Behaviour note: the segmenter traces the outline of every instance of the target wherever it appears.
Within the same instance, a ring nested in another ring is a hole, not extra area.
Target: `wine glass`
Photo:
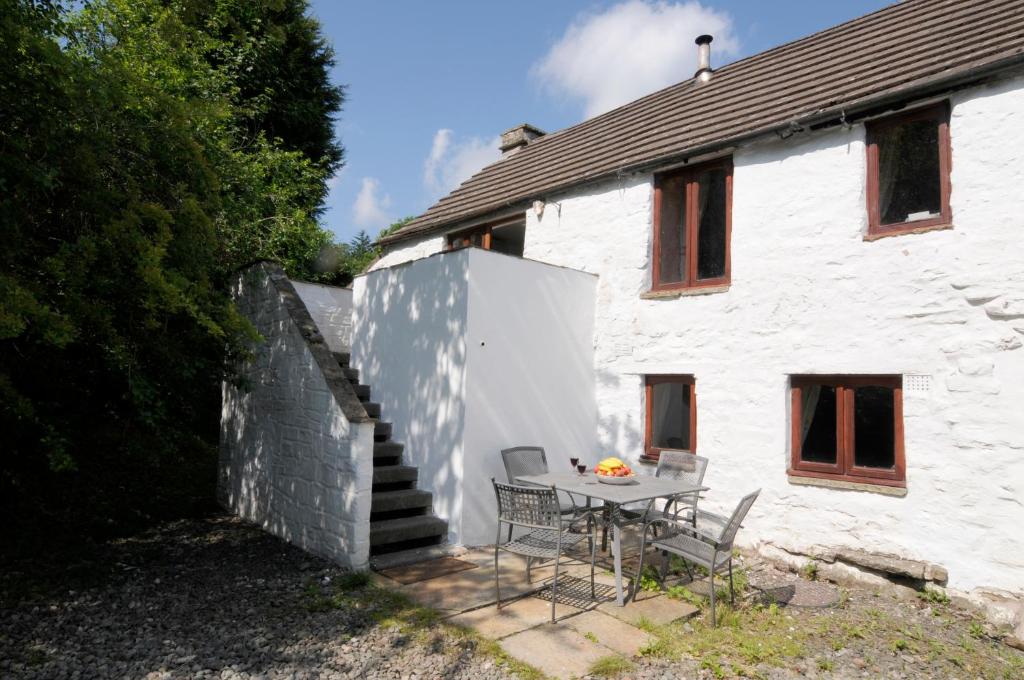
[[[587,465],[583,464],[578,464],[576,467],[580,475],[584,475],[585,474],[587,469]]]
[[[576,469],[579,463],[579,458],[577,457],[570,457],[570,463],[573,469]]]

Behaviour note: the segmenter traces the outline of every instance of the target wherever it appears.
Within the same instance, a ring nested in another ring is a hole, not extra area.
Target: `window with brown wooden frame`
[[[729,283],[731,274],[730,253],[732,176],[732,160],[727,158],[658,175],[655,180],[652,285],[652,291],[719,286]]]
[[[905,487],[905,466],[903,432],[902,381],[900,376],[792,376],[791,381],[791,450],[790,475],[821,478],[900,487]]]
[[[949,131],[949,104],[943,103],[877,120],[867,123],[867,201],[869,220],[868,235],[882,236],[951,226],[950,189],[951,149]]]
[[[525,221],[520,217],[487,224],[455,232],[447,235],[446,240],[446,250],[450,251],[468,247],[476,247],[519,257],[523,256],[525,241]]]
[[[447,250],[454,250],[466,247],[478,247],[486,249],[490,249],[491,245],[491,226],[484,226],[452,233],[447,235]]]
[[[696,453],[696,403],[695,380],[693,376],[683,375],[653,375],[645,377],[645,443],[644,458],[656,462],[663,450],[682,451]]]

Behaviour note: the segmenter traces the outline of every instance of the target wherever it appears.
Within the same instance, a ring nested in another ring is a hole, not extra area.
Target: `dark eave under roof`
[[[529,202],[593,181],[635,171],[649,169],[791,127],[808,126],[963,84],[1024,63],[1024,2],[1020,0],[909,0],[720,68],[709,83],[697,86],[691,79],[659,91],[584,122],[533,141],[523,149],[482,169],[398,232],[380,240],[383,245],[437,232],[512,208],[525,208]]]

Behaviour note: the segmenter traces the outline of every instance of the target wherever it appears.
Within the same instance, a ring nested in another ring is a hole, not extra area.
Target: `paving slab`
[[[513,635],[505,638],[499,643],[507,654],[540,670],[550,676],[557,678],[573,678],[586,675],[594,662],[610,653],[608,649],[587,639],[570,627],[559,624],[546,624]]]
[[[495,603],[495,586],[493,566],[488,568],[482,567],[400,587],[396,589],[421,605],[435,609],[446,615],[451,615]],[[511,599],[536,590],[544,585],[543,581],[526,582],[525,572],[511,569],[506,570],[503,565],[501,572],[501,584],[502,598]]]
[[[462,613],[447,620],[452,623],[473,628],[486,637],[498,639],[550,622],[551,610],[550,600],[545,600],[535,597],[526,597],[509,603],[504,603],[500,610],[493,605]],[[556,602],[556,623],[565,623],[571,617],[581,613],[581,609]]]
[[[697,608],[685,602],[660,595],[653,597],[643,593],[640,600],[636,601],[630,600],[625,607],[619,607],[613,602],[603,602],[596,609],[631,625],[636,625],[643,619],[658,625],[663,625],[679,619],[691,617],[698,612]]]
[[[614,617],[599,611],[594,610],[585,612],[565,620],[564,624],[573,629],[583,636],[591,635],[602,645],[627,656],[636,656],[640,650],[651,642],[652,636],[645,632]]]

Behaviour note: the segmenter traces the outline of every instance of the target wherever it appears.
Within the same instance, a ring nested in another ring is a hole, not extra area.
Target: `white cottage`
[[[710,458],[708,505],[728,509],[747,491],[764,488],[740,536],[750,546],[795,562],[817,557],[836,570],[891,571],[966,593],[1021,597],[1024,592],[1024,99],[1024,11],[1019,2],[911,0],[713,71],[705,60],[695,77],[555,134],[524,125],[503,134],[503,158],[480,171],[406,227],[381,241],[386,254],[354,284],[350,368],[368,385],[402,457],[380,467],[414,468],[450,543],[472,545],[494,542],[494,509],[488,478],[504,476],[498,450],[512,445],[541,444],[556,467],[576,455],[591,463],[612,452],[650,473],[661,450],[684,450]],[[401,520],[381,513],[374,522]]]
[[[436,268],[467,244],[507,255],[479,265],[480,274],[552,265],[597,275],[594,298],[568,287],[540,302],[509,276],[498,299],[481,290],[478,305],[499,317],[491,334],[540,332],[559,321],[542,317],[559,301],[594,310],[590,382],[540,347],[490,351],[488,334],[471,328],[459,350],[480,361],[484,380],[510,369],[527,385],[552,370],[583,389],[593,384],[594,430],[583,456],[613,452],[643,464],[666,448],[693,451],[711,459],[707,482],[725,507],[750,488],[765,487],[744,536],[795,553],[845,545],[944,565],[953,586],[1024,588],[1024,348],[1024,9],[1011,2],[906,2],[684,82],[550,136],[526,125],[505,133],[504,158],[481,171],[407,227],[384,240],[386,254],[357,285],[356,364],[387,361],[374,341],[359,345],[359,295],[372,286],[376,298],[404,276],[399,265],[448,251],[417,266]],[[459,451],[462,458],[491,457],[504,445],[542,443],[556,463],[573,452],[567,440],[525,428]],[[400,405],[399,379],[381,392],[396,428],[430,427]],[[501,389],[508,402],[544,399],[537,389]],[[455,512],[448,515],[456,540],[488,541],[489,531],[462,534]],[[543,402],[545,411],[591,400],[589,393]],[[469,385],[462,390],[467,420],[480,405]],[[430,434],[410,431],[394,435],[407,443]],[[430,275],[422,286],[454,290]],[[506,264],[508,254],[527,259],[519,268]],[[562,317],[566,328],[589,322]],[[498,400],[499,411],[518,407]]]

